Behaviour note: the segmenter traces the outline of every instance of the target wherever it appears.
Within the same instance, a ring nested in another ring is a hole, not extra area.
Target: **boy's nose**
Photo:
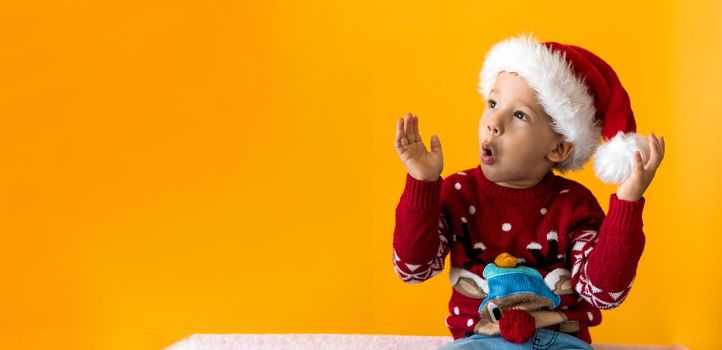
[[[496,124],[492,121],[489,121],[487,125],[487,128],[490,133],[495,136],[500,134],[501,132],[501,128],[495,125]]]
[[[503,132],[503,115],[501,111],[493,111],[488,117],[485,122],[487,130],[490,134],[494,136],[500,136]]]

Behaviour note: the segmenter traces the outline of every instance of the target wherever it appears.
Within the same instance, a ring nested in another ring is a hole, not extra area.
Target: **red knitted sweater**
[[[563,295],[558,309],[564,312],[569,320],[579,320],[579,331],[570,333],[591,344],[588,327],[601,323],[601,309],[615,308],[624,300],[631,287],[645,243],[642,220],[644,197],[635,202],[618,199],[615,193],[611,195],[608,212],[606,216],[591,191],[579,183],[556,175],[550,171],[540,182],[530,188],[518,189],[503,187],[485,179],[481,166],[432,181],[418,181],[407,173],[405,188],[396,209],[396,222],[393,240],[393,262],[397,275],[406,283],[420,283],[443,271],[446,255],[450,252],[450,278],[453,287],[460,276],[481,282],[483,268],[499,254],[505,252],[519,258],[522,264],[536,269],[545,277],[553,270],[565,269],[570,273],[575,294]],[[478,310],[481,300],[469,297],[452,288],[446,324],[455,340],[471,334],[479,318]]]

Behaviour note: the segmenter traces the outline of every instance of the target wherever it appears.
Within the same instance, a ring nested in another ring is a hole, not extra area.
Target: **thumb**
[[[431,151],[434,153],[442,154],[442,149],[440,141],[438,137],[439,136],[433,135],[432,134],[430,143]]]

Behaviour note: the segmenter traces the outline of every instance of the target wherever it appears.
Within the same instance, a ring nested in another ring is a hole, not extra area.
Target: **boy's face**
[[[479,144],[481,155],[481,169],[488,179],[500,185],[515,188],[525,188],[536,184],[552,167],[555,163],[548,157],[563,138],[551,128],[552,119],[544,111],[537,98],[534,90],[529,86],[524,78],[516,74],[503,71],[498,76],[488,98],[479,126]]]

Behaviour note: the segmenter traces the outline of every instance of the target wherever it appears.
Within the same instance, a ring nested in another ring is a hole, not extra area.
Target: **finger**
[[[654,164],[655,169],[658,167],[661,162],[663,154],[663,151],[661,142],[660,138],[655,135],[654,134],[656,148],[657,150],[656,157],[656,161]]]
[[[418,125],[418,116],[415,116],[413,117],[414,121],[413,126],[414,138],[415,142],[421,142],[422,140],[420,136]]]
[[[657,150],[657,151],[658,156],[661,152],[661,146],[659,138],[653,132],[652,135],[654,139],[655,146]]]
[[[649,147],[650,151],[650,155],[645,165],[645,169],[650,169],[656,166],[658,161],[659,153],[659,147],[655,137],[654,133],[650,133],[648,137]]]
[[[407,113],[405,121],[405,130],[404,128],[407,144],[413,143],[414,142],[413,129],[413,120],[412,115],[411,113]]]
[[[636,151],[635,154],[635,167],[634,172],[640,179],[644,173],[644,166],[641,153],[640,151]]]
[[[661,164],[663,159],[664,159],[665,149],[664,139],[665,138],[661,137],[658,139],[659,143],[659,149],[658,159],[656,164],[653,170],[652,174],[654,174]]]
[[[658,167],[661,162],[663,154],[663,151],[661,142],[660,138],[655,135],[655,141],[657,149],[657,157],[656,161],[655,168]]]
[[[396,131],[395,144],[397,148],[400,148],[404,146],[402,139],[405,139],[404,125],[404,121],[403,118],[399,117],[398,119],[397,117],[397,124]]]
[[[442,149],[440,141],[437,135],[432,135],[431,138],[430,143],[431,151],[434,153],[438,153],[440,156],[442,153]]]

